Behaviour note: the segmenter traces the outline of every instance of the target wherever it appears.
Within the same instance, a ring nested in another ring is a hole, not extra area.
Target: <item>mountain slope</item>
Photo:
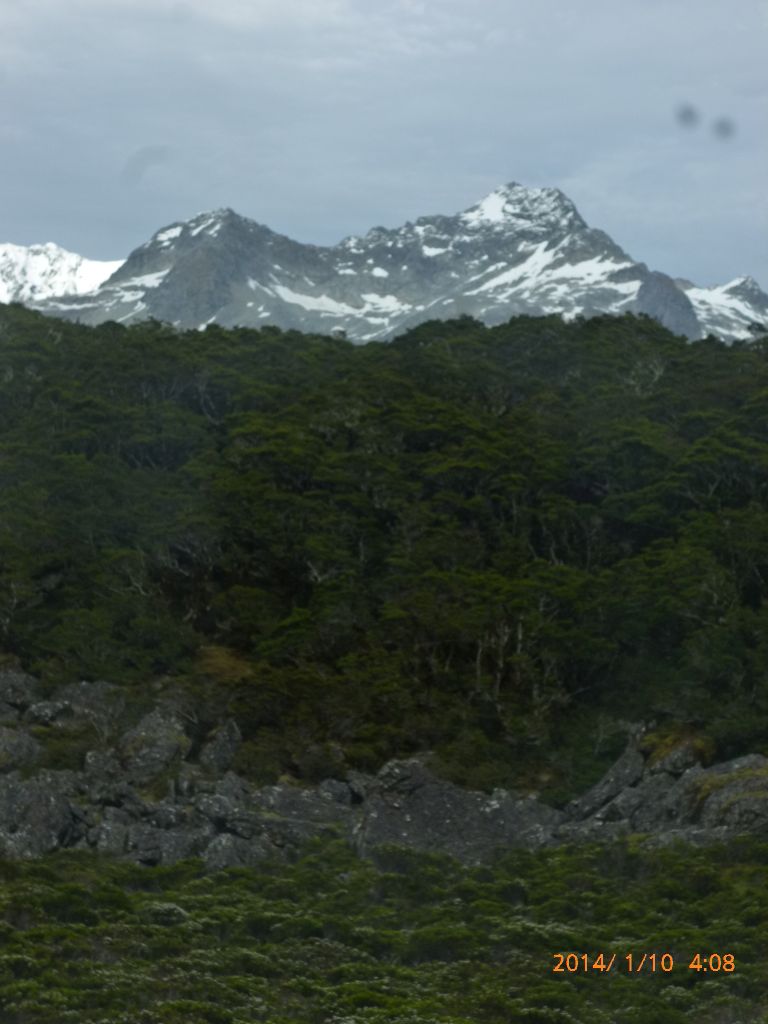
[[[27,302],[42,300],[52,296],[67,294],[77,295],[95,290],[121,266],[123,261],[100,261],[87,259],[49,242],[44,244],[26,247],[9,244],[0,244],[0,301],[8,303],[15,301]]]
[[[704,332],[720,336],[749,337],[749,325],[756,323],[763,324],[768,323],[768,298],[752,277],[739,277],[728,284],[707,288],[698,288],[689,282],[678,282],[691,302]]]
[[[713,329],[729,339],[746,335],[749,321],[765,318],[768,299],[754,283],[734,292],[688,288],[630,258],[608,235],[587,225],[572,202],[557,188],[526,188],[513,182],[497,189],[469,209],[453,216],[426,216],[394,229],[375,227],[364,236],[351,236],[332,248],[301,244],[224,208],[162,228],[93,292],[33,302],[44,312],[95,323],[110,319],[128,323],[150,316],[188,329],[214,322],[227,326],[260,326],[266,323],[323,334],[340,327],[355,341],[385,340],[421,321],[467,314],[494,325],[515,315],[560,313],[566,318],[630,312],[652,315],[673,332],[695,339]]]

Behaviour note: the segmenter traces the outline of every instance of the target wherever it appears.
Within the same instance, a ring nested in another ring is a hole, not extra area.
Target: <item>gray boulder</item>
[[[83,814],[70,802],[69,798],[56,790],[47,779],[22,780],[17,772],[0,779],[0,856],[16,859],[37,858],[62,846],[74,845],[83,835]]]
[[[255,789],[234,773],[228,772],[211,788],[201,791],[199,783],[193,805],[196,812],[220,833],[231,835],[249,842],[266,844],[265,849],[294,853],[306,840],[322,835],[350,835],[354,817],[348,804],[340,803],[328,789],[305,789],[295,786],[282,784]]]
[[[318,784],[318,793],[324,799],[333,801],[347,807],[351,806],[356,802],[356,795],[355,791],[350,783],[335,779],[326,779]]]
[[[228,719],[212,733],[201,750],[199,760],[202,767],[210,773],[221,774],[231,768],[233,762],[242,738],[239,728],[233,719]]]
[[[89,751],[85,756],[84,771],[78,774],[78,780],[80,791],[86,801],[97,806],[119,807],[133,819],[137,819],[146,815],[148,805],[138,794],[133,783],[127,778],[118,758],[114,751]]]
[[[645,759],[632,741],[625,751],[602,779],[582,796],[572,801],[566,808],[566,815],[569,820],[581,820],[595,813],[629,787],[633,786],[642,776],[645,765]]]
[[[676,777],[681,775],[690,768],[699,764],[701,759],[701,753],[694,739],[684,739],[662,756],[657,758],[651,758],[646,765],[646,771],[650,774],[662,772]]]
[[[195,808],[199,815],[206,820],[219,832],[231,833],[245,839],[251,839],[264,833],[264,827],[261,819],[257,813],[249,807],[230,800],[219,794],[204,794],[195,801]]]
[[[59,700],[50,700],[37,702],[29,707],[23,715],[23,722],[32,724],[46,726],[69,724],[74,717],[74,710],[68,702]]]
[[[749,755],[705,771],[695,780],[700,806],[697,823],[704,828],[726,827],[731,833],[748,833],[761,836],[768,834],[768,760],[760,755]]]
[[[61,687],[55,694],[55,700],[66,703],[71,709],[74,719],[92,724],[97,734],[104,743],[108,740],[125,710],[125,698],[120,688],[105,681],[82,681]]]
[[[114,807],[105,807],[103,813],[102,820],[87,832],[87,843],[100,852],[115,856],[123,855],[128,849],[128,829],[131,822],[130,816],[120,808]]]
[[[192,808],[175,804],[168,801],[163,801],[146,808],[145,818],[153,826],[166,830],[183,830],[191,827],[196,817]]]
[[[307,788],[288,784],[275,784],[254,791],[253,798],[257,807],[267,814],[296,822],[323,824],[341,823],[349,820],[351,800],[343,802],[338,799],[340,791],[335,787],[322,784],[318,787]]]
[[[668,774],[649,771],[634,792],[627,793],[625,799],[632,801],[633,805],[628,817],[635,831],[645,833],[686,827],[695,821],[697,800],[696,791],[696,781],[705,771],[700,765],[693,765],[677,779]]]
[[[0,725],[12,725],[20,721],[21,715],[17,708],[0,701]]]
[[[223,776],[204,790],[224,797],[236,804],[248,804],[252,799],[255,791],[253,786],[240,776],[231,771],[227,771]],[[201,788],[200,783],[197,788]]]
[[[282,859],[282,852],[264,837],[249,840],[230,834],[219,834],[206,847],[202,856],[208,870],[215,871],[233,867],[254,867],[266,860]]]
[[[171,864],[183,859],[199,856],[205,851],[213,832],[205,829],[183,830],[168,830],[156,827],[148,823],[138,823],[127,827],[127,852],[130,858],[144,864],[151,865]]]
[[[41,745],[31,736],[20,730],[0,726],[0,774],[31,766],[38,760],[42,752]]]
[[[40,687],[36,679],[17,669],[2,669],[0,673],[0,704],[22,711],[40,699]]]
[[[169,711],[154,710],[144,717],[137,726],[122,737],[118,744],[118,750],[125,775],[132,783],[145,784],[169,769],[173,763],[183,758],[189,750],[191,744],[180,717]]]
[[[706,768],[697,763],[694,744],[683,744],[661,759],[645,763],[632,742],[627,750],[599,784],[568,807],[569,824],[557,831],[557,841],[590,841],[599,836],[607,837],[606,825],[613,832],[647,834],[663,845],[681,838],[700,844],[743,833],[768,835],[768,759],[756,753]]]
[[[531,798],[518,799],[499,789],[490,797],[482,793],[465,790],[435,777],[421,760],[390,761],[379,773],[363,807],[361,820],[353,832],[357,852],[366,857],[379,845],[396,845],[424,851],[440,851],[468,863],[480,863],[498,849],[518,846],[533,848],[552,842],[556,827],[563,821],[562,813]]]

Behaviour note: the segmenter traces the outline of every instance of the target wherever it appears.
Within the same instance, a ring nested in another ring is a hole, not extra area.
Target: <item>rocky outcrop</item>
[[[84,813],[70,801],[56,779],[45,773],[34,779],[22,780],[17,772],[0,779],[0,855],[15,859],[35,858],[64,846],[75,845],[81,837]]]
[[[634,312],[643,313],[652,316],[674,333],[691,338],[700,337],[701,330],[693,307],[685,292],[678,288],[670,277],[660,272],[647,272],[640,286],[635,299],[629,308]]]
[[[599,783],[568,806],[567,813],[570,820],[581,820],[590,818],[625,791],[633,788],[643,775],[645,760],[634,743],[630,743],[624,753]]]
[[[530,797],[520,799],[503,790],[495,790],[492,795],[466,790],[436,778],[419,759],[391,762],[384,766],[370,786],[360,819],[353,831],[355,845],[360,855],[366,855],[376,847],[384,844],[404,846],[419,850],[445,852],[462,861],[482,861],[496,848],[515,845],[532,848],[549,843],[556,829],[563,819],[563,814]]]
[[[223,773],[231,767],[242,738],[239,728],[233,719],[228,719],[209,736],[200,753],[200,762],[202,766],[212,773]]]
[[[16,729],[0,726],[0,774],[32,765],[39,758],[41,750],[39,743],[26,733]]]
[[[190,857],[201,858],[210,870],[256,864],[268,858],[293,859],[308,840],[318,837],[344,837],[362,856],[376,858],[389,846],[444,853],[466,863],[483,863],[500,850],[602,841],[633,833],[648,845],[660,846],[681,840],[699,845],[745,833],[768,837],[768,760],[757,753],[705,768],[695,742],[681,741],[652,756],[637,733],[623,754],[599,782],[561,810],[499,788],[490,794],[466,790],[434,775],[426,756],[388,762],[375,777],[356,772],[306,788],[293,783],[256,787],[231,770],[242,736],[231,718],[194,738],[195,717],[170,695],[131,719],[121,690],[106,683],[79,683],[44,696],[36,681],[20,672],[2,671],[0,683],[0,856],[32,859],[61,848],[87,849],[149,865],[167,864]],[[51,737],[59,751],[68,734],[87,746],[75,768],[53,768],[46,760]]]
[[[21,713],[39,699],[39,687],[37,681],[32,677],[23,672],[12,669],[2,669],[0,673],[0,722],[17,721]]]
[[[122,737],[118,745],[121,764],[127,780],[139,784],[146,783],[154,779],[184,757],[191,745],[181,717],[172,712],[165,712],[158,708],[146,715],[136,726]]]

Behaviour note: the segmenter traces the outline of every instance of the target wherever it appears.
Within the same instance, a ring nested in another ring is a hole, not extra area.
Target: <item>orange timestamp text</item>
[[[569,973],[590,972],[607,973],[615,969],[625,971],[630,974],[663,972],[668,973],[672,972],[676,966],[702,973],[732,973],[735,969],[735,956],[731,953],[696,953],[676,965],[673,955],[668,952],[637,953],[631,952],[622,955],[599,952],[595,954],[568,952],[552,953],[554,961],[552,969],[554,973]]]

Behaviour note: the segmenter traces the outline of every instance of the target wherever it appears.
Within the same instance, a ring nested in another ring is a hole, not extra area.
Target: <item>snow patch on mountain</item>
[[[157,287],[170,271],[170,267],[158,272],[135,276],[135,277],[120,282],[121,287],[131,286],[135,286],[147,288],[153,288]]]
[[[174,225],[174,226],[156,233],[154,237],[154,241],[164,247],[171,245],[173,240],[181,235],[183,230],[183,225]]]
[[[487,196],[478,204],[463,215],[462,219],[468,224],[475,226],[490,223],[502,223],[505,219],[505,196],[502,190],[492,193]]]
[[[286,286],[280,285],[274,285],[274,291],[283,301],[300,306],[305,309],[325,313],[356,315],[361,314],[359,309],[331,298],[326,295],[312,296],[296,292]]]

